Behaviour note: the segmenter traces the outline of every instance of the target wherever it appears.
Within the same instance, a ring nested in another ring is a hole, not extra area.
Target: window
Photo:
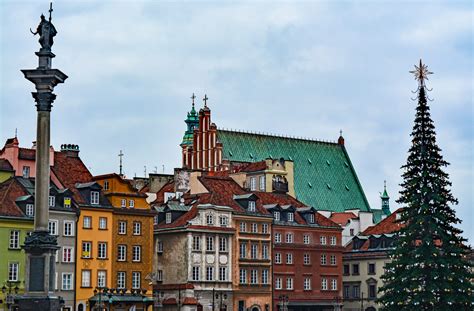
[[[199,281],[200,279],[200,267],[198,266],[193,266],[192,269],[192,280],[195,281]]]
[[[140,262],[141,260],[141,246],[139,245],[134,245],[132,248],[132,261],[135,262]]]
[[[121,207],[124,208],[126,207],[126,199],[121,199]]]
[[[246,223],[244,222],[240,222],[239,228],[240,230],[240,232],[245,232],[247,231],[246,227]]]
[[[192,239],[193,251],[200,251],[201,249],[201,240],[200,236],[193,236]]]
[[[212,213],[208,213],[206,216],[206,221],[207,225],[213,225],[214,223],[214,215]]]
[[[275,239],[274,237],[275,243],[281,243],[281,234],[279,233],[275,233]]]
[[[118,226],[118,234],[123,235],[125,235],[127,230],[127,222],[125,221],[119,221]]]
[[[91,270],[82,270],[81,275],[81,287],[91,287]]]
[[[350,229],[350,236],[354,236],[354,229]]]
[[[267,234],[269,233],[269,229],[268,224],[264,223],[266,224],[262,224],[262,232],[263,234]]]
[[[154,218],[153,224],[156,225],[158,224],[159,220],[159,216],[157,215],[155,215]]]
[[[250,180],[250,189],[251,191],[255,191],[257,190],[256,187],[256,177],[251,177]]]
[[[348,264],[344,264],[343,269],[343,275],[350,275],[350,265]]]
[[[281,253],[275,253],[275,264],[281,264]]]
[[[259,179],[259,190],[261,191],[265,191],[265,176],[260,176]]]
[[[107,273],[107,271],[103,270],[99,270],[97,274],[97,285],[99,288],[103,288],[106,287]]]
[[[244,269],[240,269],[239,278],[240,285],[241,284],[246,284],[247,282],[247,271]]]
[[[280,277],[276,277],[278,278],[275,278],[275,289],[282,289],[282,279]]]
[[[72,202],[70,197],[64,197],[63,202],[63,207],[66,208],[71,208],[71,202]]]
[[[376,298],[376,285],[374,284],[370,284],[368,287],[368,292],[369,292],[368,294],[370,299],[372,299]]]
[[[334,246],[335,245],[337,244],[337,240],[336,236],[331,236],[330,240],[330,244]]]
[[[22,173],[22,177],[25,178],[29,178],[30,176],[30,167],[28,166],[23,166]]]
[[[313,224],[314,222],[315,224],[315,218],[314,214],[310,213],[312,214],[309,214],[309,218],[307,219],[309,219],[309,223]]]
[[[48,205],[50,207],[54,207],[55,205],[55,197],[53,196],[49,196]]]
[[[360,298],[360,289],[359,285],[354,285],[353,288],[353,294],[352,298]]]
[[[12,249],[20,249],[19,240],[20,235],[20,231],[18,230],[12,230],[11,232],[10,230],[9,248]]]
[[[206,251],[214,251],[214,237],[212,236],[207,236],[206,239]]]
[[[73,274],[71,273],[62,273],[62,285],[61,289],[64,290],[72,290],[73,288]]]
[[[245,242],[241,242],[240,245],[240,249],[239,247],[240,253],[240,258],[246,258],[246,244]]]
[[[172,222],[172,215],[169,211],[167,214],[166,212],[166,217],[165,221],[167,225],[168,224]]]
[[[368,263],[368,274],[372,274],[370,275],[376,274],[376,264],[374,263]]]
[[[326,236],[320,236],[320,244],[322,245],[326,245],[327,243],[327,241]]]
[[[120,261],[126,261],[126,245],[118,245],[117,254],[117,260]]]
[[[337,263],[337,259],[335,255],[330,255],[330,265],[336,265]]]
[[[253,233],[257,233],[258,231],[258,224],[256,223],[252,223],[251,226],[251,232]]]
[[[227,227],[228,225],[228,217],[226,216],[220,216],[219,218],[220,226],[223,227]]]
[[[294,220],[294,214],[292,212],[288,212],[287,214],[287,218],[288,222],[293,222]]]
[[[162,254],[163,252],[163,243],[162,241],[158,241],[157,244],[157,253]]]
[[[72,221],[64,221],[63,228],[63,235],[66,236],[74,236],[74,222]]]
[[[92,220],[90,216],[84,216],[83,221],[83,228],[87,229],[91,229]]]
[[[293,243],[293,233],[287,233],[285,238],[285,242],[288,243]]]
[[[304,282],[303,287],[304,290],[311,290],[311,279],[309,278],[304,278]]]
[[[140,289],[141,277],[141,273],[139,272],[132,272],[132,289]]]
[[[49,220],[49,234],[57,236],[58,234],[58,220]]]
[[[321,265],[326,265],[327,263],[327,258],[326,254],[321,254],[321,256],[320,261]]]
[[[90,200],[92,205],[98,205],[99,203],[99,192],[97,191],[91,191],[90,194]]]
[[[343,298],[346,299],[350,298],[350,286],[346,285],[344,285],[343,292]]]
[[[103,217],[99,217],[99,228],[100,230],[104,230],[107,229],[107,218]]]
[[[98,259],[106,259],[107,257],[107,243],[105,242],[99,242],[98,245]]]
[[[303,256],[303,261],[304,265],[309,265],[310,263],[310,254],[306,254],[306,252]]]
[[[256,244],[251,244],[251,258],[253,259],[257,259],[258,255],[258,245]]]
[[[134,200],[129,200],[129,206],[130,208],[134,208],[135,207],[134,202]],[[137,273],[139,273],[138,271]]]
[[[220,266],[219,269],[219,281],[227,281],[227,267],[223,266]]]
[[[303,236],[303,243],[306,244],[310,244],[310,236],[306,234],[304,235]]]
[[[262,247],[262,259],[268,259],[269,257],[269,245],[267,244],[263,244]]]
[[[286,256],[286,264],[293,264],[293,254],[291,253],[287,253]]]
[[[352,274],[355,275],[359,275],[359,264],[353,264],[352,267]]]
[[[328,280],[325,278],[321,278],[321,290],[328,290]]]
[[[15,262],[10,262],[8,265],[8,281],[14,282],[18,281],[19,271],[19,263]]]
[[[219,237],[219,252],[226,252],[228,251],[227,246],[228,242],[227,244],[227,237]]]
[[[125,287],[126,281],[126,272],[118,272],[117,275],[117,288],[122,289],[126,288]]]
[[[251,212],[255,212],[256,210],[256,202],[254,201],[249,201],[248,204],[248,211]]]
[[[264,269],[260,272],[262,272],[262,276],[261,283],[264,284],[268,284],[269,282],[269,273],[268,269]]]
[[[32,204],[26,204],[26,216],[31,217],[35,216],[34,215],[34,205]]]
[[[289,277],[286,280],[286,289],[288,290],[292,290],[293,288],[293,278]]]
[[[91,258],[91,252],[92,244],[93,243],[84,241],[83,243],[82,241],[82,258]]]
[[[74,261],[73,258],[74,258],[73,249],[72,247],[63,247],[62,258],[62,262],[65,263],[70,263]]]
[[[258,284],[258,270],[253,269],[251,270],[250,279],[250,284]]]
[[[273,212],[274,220],[276,221],[280,221],[280,212],[276,211]]]
[[[210,266],[207,266],[206,269],[206,280],[209,281],[213,281],[214,279],[214,267]]]
[[[337,290],[337,279],[332,279],[331,282],[331,290]]]
[[[133,235],[141,235],[141,222],[135,221],[137,222],[133,222]]]

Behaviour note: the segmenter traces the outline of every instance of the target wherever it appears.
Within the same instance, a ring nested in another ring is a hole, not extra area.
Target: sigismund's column
[[[25,240],[23,247],[26,254],[25,295],[18,298],[17,302],[20,310],[60,310],[62,299],[54,295],[55,275],[55,255],[58,248],[56,237],[49,234],[49,206],[48,202],[50,181],[50,116],[52,104],[56,97],[53,91],[56,85],[65,81],[68,77],[58,69],[52,69],[52,60],[55,56],[51,51],[53,37],[58,33],[51,21],[52,6],[50,4],[49,20],[45,19],[44,15],[41,15],[41,20],[34,35],[39,34],[40,51],[35,53],[39,59],[38,68],[21,70],[26,78],[34,84],[36,89],[32,94],[36,102],[37,112],[36,163],[35,192],[35,208],[34,231]]]

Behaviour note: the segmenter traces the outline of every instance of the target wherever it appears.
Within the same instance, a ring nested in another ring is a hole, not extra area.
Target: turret
[[[199,120],[198,115],[195,109],[195,105],[194,100],[196,97],[193,92],[192,98],[191,96],[192,102],[192,108],[190,112],[188,112],[185,122],[187,126],[181,145],[183,147],[194,144],[193,143],[193,137],[194,129],[198,127],[199,123]]]
[[[386,181],[384,181],[384,190],[380,197],[381,198],[382,208],[383,213],[388,216],[390,213],[389,200],[390,198],[387,192],[386,187]]]

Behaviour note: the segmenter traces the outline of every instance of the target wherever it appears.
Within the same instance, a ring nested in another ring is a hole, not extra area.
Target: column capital
[[[55,94],[51,92],[32,92],[32,95],[36,102],[37,111],[51,111],[52,104],[56,98],[56,94]]]

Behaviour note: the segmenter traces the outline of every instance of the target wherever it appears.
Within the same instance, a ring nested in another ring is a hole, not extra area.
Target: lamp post
[[[14,302],[14,298],[13,291],[15,295],[18,294],[19,289],[18,286],[13,287],[13,283],[9,281],[7,283],[8,287],[4,285],[2,288],[2,292],[4,295],[6,294],[5,300],[7,307],[8,310],[12,310],[10,309]],[[7,290],[8,288],[8,292]]]
[[[287,307],[288,305],[289,299],[288,295],[279,295],[279,299],[278,297],[280,304],[280,311],[287,311]]]

